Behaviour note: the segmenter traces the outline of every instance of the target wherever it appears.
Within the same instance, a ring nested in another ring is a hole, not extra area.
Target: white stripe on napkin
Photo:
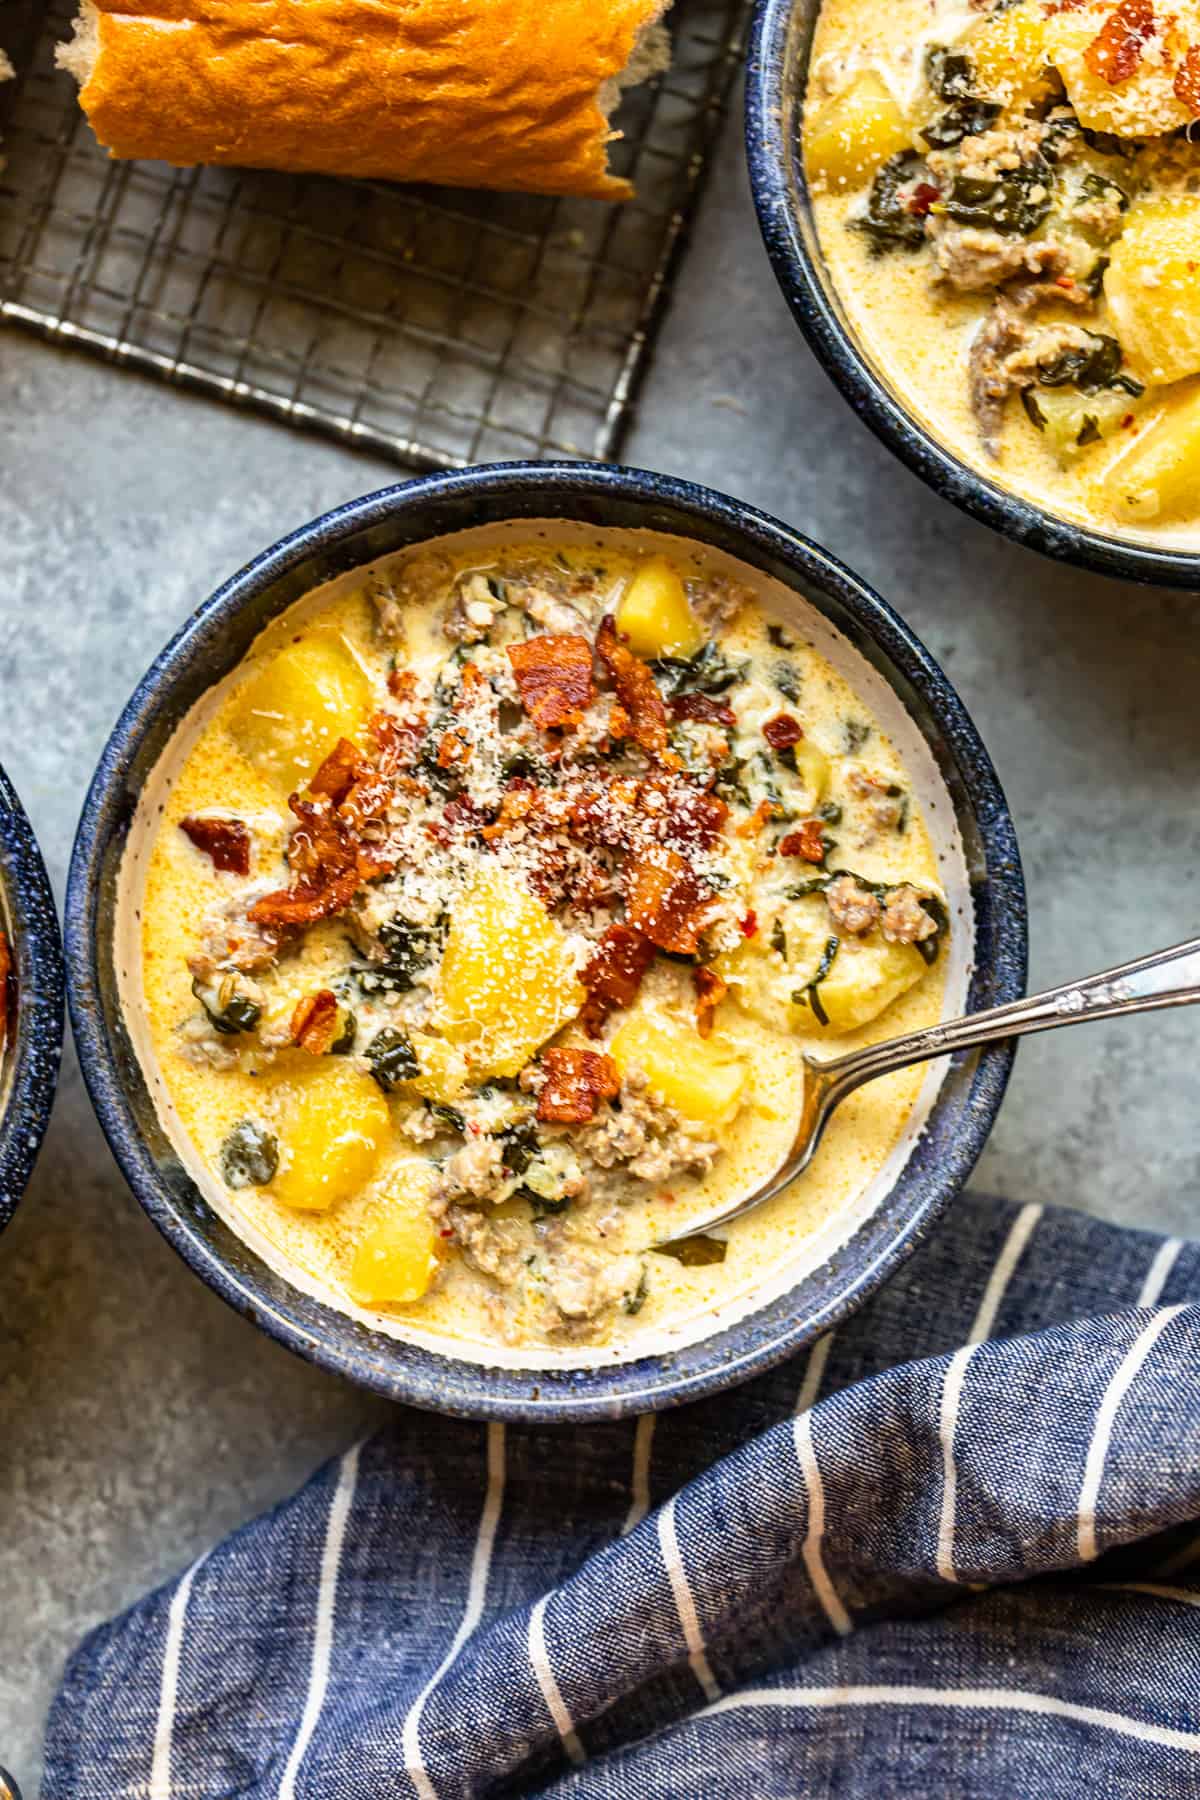
[[[825,1499],[823,1483],[813,1443],[811,1425],[811,1408],[807,1408],[794,1419],[793,1435],[796,1452],[808,1499],[808,1519],[802,1557],[815,1593],[831,1625],[839,1635],[846,1635],[852,1628],[852,1622],[827,1572],[821,1550],[825,1521]],[[828,1337],[820,1342],[828,1344]]]
[[[1083,1482],[1078,1503],[1077,1540],[1078,1553],[1081,1561],[1091,1561],[1098,1555],[1095,1512],[1113,1426],[1121,1403],[1158,1338],[1177,1314],[1185,1309],[1181,1303],[1158,1311],[1130,1347],[1107,1388],[1098,1411],[1086,1462]]]
[[[759,1707],[833,1709],[855,1706],[881,1706],[1008,1711],[1061,1717],[1147,1742],[1200,1754],[1200,1734],[1150,1723],[1103,1709],[1069,1701],[1056,1696],[1016,1689],[996,1688],[947,1689],[896,1685],[850,1687],[751,1689],[728,1695],[693,1716],[700,1720],[729,1710]]]
[[[657,1414],[648,1414],[638,1417],[635,1434],[631,1483],[631,1501],[621,1534],[626,1536],[641,1522],[649,1510],[649,1477],[652,1446]]]
[[[711,1671],[693,1597],[679,1550],[675,1518],[675,1497],[659,1511],[658,1522],[660,1546],[689,1656],[689,1664],[707,1699],[714,1702],[721,1692]]]
[[[209,1553],[205,1552],[186,1572],[178,1584],[169,1609],[148,1795],[148,1800],[172,1800],[172,1756],[179,1667],[186,1614],[195,1576]]]
[[[487,1486],[474,1549],[464,1613],[448,1651],[406,1716],[402,1730],[404,1765],[421,1800],[438,1800],[437,1790],[430,1779],[424,1762],[419,1733],[421,1715],[428,1697],[457,1658],[464,1644],[477,1627],[485,1604],[492,1555],[503,1499],[506,1476],[505,1425],[494,1421],[487,1429]]]
[[[812,1346],[807,1363],[805,1373],[797,1399],[795,1410],[797,1414],[807,1411],[817,1400],[835,1333],[831,1330],[818,1339]]]
[[[990,1338],[1002,1300],[1029,1240],[1045,1209],[1039,1203],[1027,1203],[1014,1219],[982,1295],[966,1344],[956,1352],[946,1370],[941,1399],[939,1430],[943,1461],[943,1485],[937,1547],[937,1571],[942,1580],[956,1582],[954,1547],[956,1520],[957,1475],[954,1446],[960,1400],[967,1367],[977,1347]]]
[[[548,1596],[544,1596],[536,1604],[531,1614],[528,1637],[529,1658],[541,1692],[564,1747],[572,1763],[579,1767],[585,1760],[585,1755],[569,1710],[566,1705],[549,1660],[545,1638],[544,1615]]]
[[[1148,1270],[1136,1304],[1139,1308],[1152,1306],[1158,1303],[1170,1273],[1182,1248],[1182,1240],[1170,1237],[1161,1244]]]
[[[341,1462],[338,1479],[329,1508],[319,1581],[311,1667],[307,1697],[299,1728],[279,1788],[279,1800],[294,1800],[296,1778],[322,1710],[329,1675],[336,1596],[346,1525],[356,1489],[361,1443],[346,1453]]]

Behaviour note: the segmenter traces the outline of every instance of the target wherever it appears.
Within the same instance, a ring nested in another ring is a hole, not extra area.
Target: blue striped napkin
[[[520,1794],[647,1800],[906,1795],[1048,1800],[1085,1793],[1148,1800],[1200,1795],[1200,1246],[1119,1229],[1075,1213],[969,1197],[869,1307],[803,1356],[744,1387],[657,1418],[570,1430],[474,1425],[399,1411],[390,1429],[327,1466],[293,1499],[242,1530],[82,1646],[70,1664],[49,1723],[44,1799],[369,1800]]]

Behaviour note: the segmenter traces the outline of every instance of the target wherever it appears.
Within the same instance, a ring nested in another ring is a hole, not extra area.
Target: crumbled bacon
[[[761,832],[779,810],[777,804],[769,799],[765,798],[758,802],[753,812],[736,827],[738,837],[752,837]]]
[[[1156,24],[1151,0],[1120,0],[1120,4],[1109,15],[1097,36],[1084,51],[1084,61],[1091,74],[1113,87],[1129,79],[1137,69],[1145,43],[1155,34]]]
[[[420,715],[402,719],[386,711],[379,711],[370,719],[369,730],[376,747],[379,771],[385,776],[393,776],[416,767],[419,760],[425,729],[425,719]]]
[[[560,729],[578,724],[593,696],[593,652],[586,638],[575,634],[542,634],[508,646],[508,655],[522,703],[531,720],[541,729]]]
[[[251,835],[248,828],[241,820],[190,816],[180,821],[180,828],[196,847],[211,858],[215,869],[244,876],[250,872]]]
[[[1193,115],[1200,116],[1200,48],[1192,46],[1188,49],[1178,68],[1174,79],[1173,90],[1175,96]]]
[[[697,951],[701,935],[712,914],[714,892],[696,875],[681,854],[657,844],[632,857],[625,871],[626,906],[630,923],[660,949],[689,956]]]
[[[588,996],[580,1016],[588,1036],[597,1037],[611,1012],[627,1008],[634,1000],[655,954],[654,945],[639,932],[618,922],[607,929],[580,977]]]
[[[683,776],[655,773],[641,783],[638,795],[638,810],[645,827],[655,837],[679,849],[712,849],[720,836],[729,813],[728,806],[721,798]]]
[[[675,696],[670,703],[670,716],[675,721],[684,720],[716,724],[732,729],[737,723],[733,709],[726,703],[698,692]]]
[[[559,1047],[546,1050],[540,1062],[546,1077],[538,1098],[537,1119],[543,1123],[582,1124],[593,1120],[599,1101],[615,1098],[620,1089],[620,1077],[613,1059],[606,1054],[575,1047]]]
[[[250,921],[280,938],[344,911],[351,903],[362,881],[356,872],[336,876],[328,881],[302,881],[263,896],[251,906],[248,916]]]
[[[650,758],[668,767],[678,767],[678,759],[668,750],[668,722],[664,701],[650,668],[620,641],[612,614],[602,620],[597,636],[596,649],[612,680],[619,703],[629,718],[629,735]],[[614,735],[610,721],[610,735]]]
[[[7,1038],[10,1000],[9,989],[13,965],[12,957],[8,939],[4,931],[0,929],[0,1053],[4,1050]]]
[[[798,721],[790,715],[781,712],[766,722],[762,728],[762,734],[772,749],[779,751],[792,747],[803,739],[804,733]]]
[[[778,848],[780,854],[786,856],[797,856],[814,865],[820,865],[825,859],[828,849],[823,830],[822,822],[818,819],[809,819],[804,821],[798,830],[787,834],[781,841]]]
[[[628,847],[641,796],[641,784],[629,777],[618,777],[611,780],[588,782],[572,795],[569,827],[572,836],[587,845],[612,849]]]
[[[727,992],[727,983],[717,971],[708,967],[698,967],[693,970],[693,985],[697,996],[696,1015],[697,1030],[701,1038],[707,1038],[711,1035],[714,1013]]]
[[[283,937],[345,910],[363,882],[391,873],[395,865],[369,836],[382,830],[391,787],[364,757],[356,761],[352,786],[344,788],[350,772],[349,759],[339,746],[313,778],[331,791],[291,795],[288,805],[298,821],[288,845],[288,868],[299,877],[290,887],[267,894],[254,903],[247,914],[250,922]],[[345,789],[340,803],[332,797]]]
[[[336,1036],[338,1006],[336,997],[331,990],[324,989],[304,997],[297,1003],[291,1018],[291,1042],[312,1055],[323,1055],[329,1052]]]
[[[328,798],[335,806],[344,801],[356,781],[369,772],[371,766],[355,745],[342,737],[319,767],[309,783],[310,792],[315,796]]]

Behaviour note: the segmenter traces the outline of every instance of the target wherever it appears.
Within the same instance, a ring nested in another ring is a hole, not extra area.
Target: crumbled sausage
[[[882,909],[878,900],[870,890],[860,885],[854,876],[847,874],[838,877],[827,886],[825,897],[832,920],[842,932],[856,936],[866,934],[879,923]]]
[[[922,942],[936,933],[937,923],[921,903],[921,897],[914,888],[906,884],[890,890],[882,916],[882,932],[887,941],[894,943],[914,944]]]

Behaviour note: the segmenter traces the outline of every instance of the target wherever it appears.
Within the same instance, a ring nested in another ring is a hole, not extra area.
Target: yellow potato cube
[[[831,940],[837,935],[822,895],[815,894],[786,905],[777,919],[783,933],[784,951],[772,953],[776,932],[768,928],[722,961],[721,970],[730,985],[731,995],[746,1012],[773,1030],[834,1036],[860,1028],[875,1018],[924,976],[926,964],[914,946],[888,943],[877,929],[864,938],[844,937],[818,983],[815,978],[826,961]],[[812,1003],[815,984],[817,1004]]]
[[[443,1104],[453,1103],[468,1084],[470,1071],[463,1050],[445,1039],[414,1031],[410,1039],[420,1066],[420,1072],[410,1083],[417,1093]]]
[[[545,1042],[578,1013],[585,997],[567,935],[515,872],[499,864],[483,866],[470,887],[454,905],[439,978],[437,1024],[463,1052],[474,1079],[515,1076]]]
[[[1167,55],[1143,56],[1129,78],[1112,84],[1089,68],[1084,56],[1115,9],[1112,4],[1095,4],[1079,10],[1053,12],[1042,24],[1045,59],[1058,70],[1070,102],[1083,126],[1131,139],[1164,135],[1192,122],[1188,108],[1173,95],[1175,66],[1187,49],[1187,41],[1168,19],[1164,27],[1165,36],[1156,38],[1156,47],[1165,42]]]
[[[1004,105],[1023,107],[1050,90],[1048,71],[1044,20],[1039,8],[1027,1],[990,15],[961,41],[971,61],[975,77],[973,85],[983,95]]]
[[[805,166],[810,185],[835,191],[860,185],[894,154],[912,145],[912,130],[895,100],[878,75],[870,71],[859,74],[847,88],[827,101],[806,120],[804,135]]]
[[[1140,524],[1155,522],[1171,523],[1200,515],[1200,382],[1193,382],[1169,399],[1162,413],[1109,468],[1104,479],[1104,491],[1115,514],[1125,522]]]
[[[649,659],[664,657],[688,658],[695,654],[704,641],[704,631],[692,612],[681,577],[665,557],[653,556],[641,563],[628,584],[617,607],[615,617],[617,629],[636,655]]]
[[[299,1210],[324,1212],[363,1188],[370,1179],[391,1131],[390,1115],[384,1097],[372,1078],[348,1060],[325,1058],[285,1089],[284,1115],[280,1132],[281,1160],[270,1190],[280,1202]]]
[[[305,783],[341,737],[353,738],[359,729],[369,696],[367,679],[340,640],[329,635],[313,633],[291,644],[263,665],[237,692],[228,725],[241,752],[264,774],[290,789]]]
[[[714,1126],[730,1121],[744,1097],[748,1069],[714,1038],[701,1039],[690,1024],[683,1028],[634,1009],[626,1017],[609,1045],[609,1052],[623,1077],[631,1070],[640,1070],[647,1078],[651,1090],[686,1119]]]
[[[1145,382],[1167,384],[1200,371],[1200,197],[1181,196],[1142,203],[1131,210],[1123,233],[1113,247],[1104,290],[1110,316],[1130,365]]]
[[[804,785],[804,794],[807,810],[814,812],[828,791],[831,769],[829,758],[807,736],[794,746],[795,768]]]
[[[439,1267],[439,1239],[428,1210],[433,1173],[428,1164],[411,1163],[402,1165],[390,1179],[357,1244],[347,1285],[351,1298],[363,1306],[410,1303],[425,1296]]]

